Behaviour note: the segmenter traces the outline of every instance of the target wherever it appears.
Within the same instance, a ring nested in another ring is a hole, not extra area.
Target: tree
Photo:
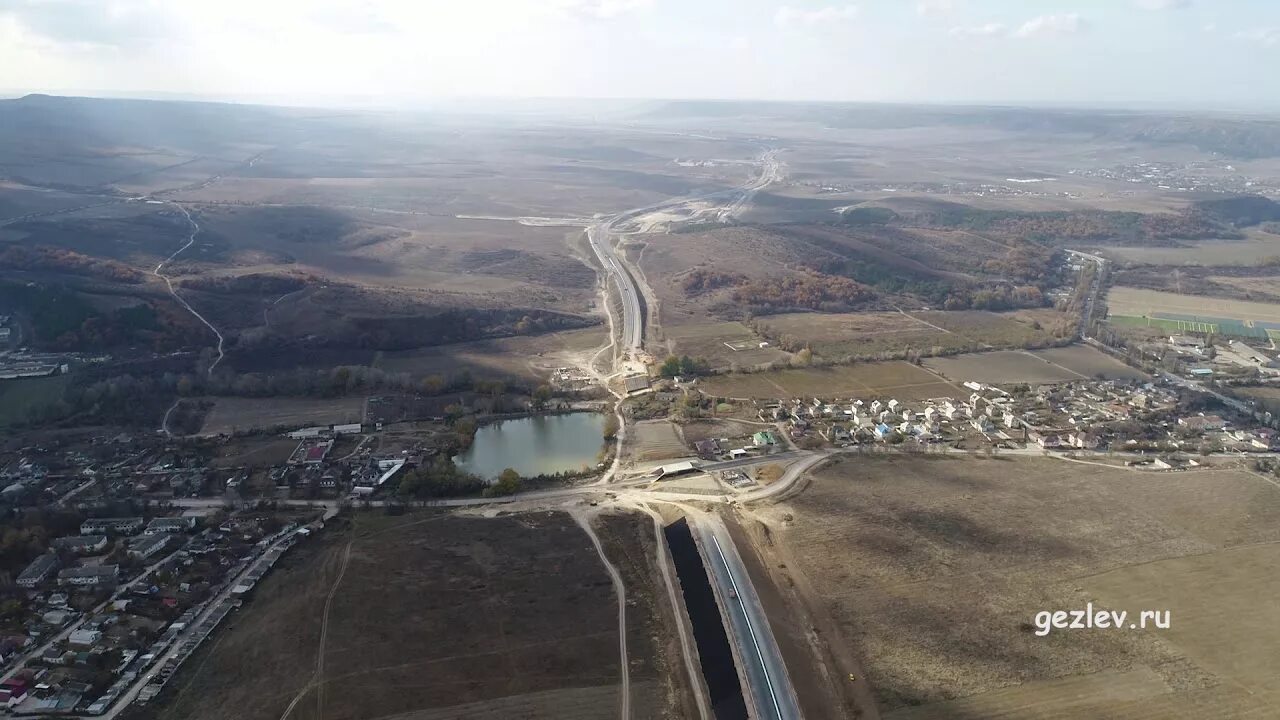
[[[535,409],[542,409],[553,395],[553,391],[551,387],[545,384],[541,384],[535,389],[532,396],[532,403]]]
[[[420,388],[423,394],[431,396],[439,394],[443,389],[445,385],[444,378],[439,375],[430,375],[423,378],[420,383]]]
[[[490,497],[511,495],[519,491],[521,483],[521,479],[518,473],[512,468],[506,468],[500,474],[496,482],[485,489],[484,495]]]
[[[811,364],[813,355],[812,350],[807,347],[800,350],[797,354],[795,360],[796,364],[802,366],[807,366]]]
[[[697,374],[698,368],[694,360],[687,355],[683,355],[679,361],[679,368],[682,375],[692,376]]]
[[[611,440],[615,439],[620,428],[619,422],[617,416],[613,414],[611,414],[606,417],[603,433],[604,440]]]
[[[680,359],[673,355],[668,356],[660,367],[659,374],[665,377],[671,378],[681,374],[681,363]]]

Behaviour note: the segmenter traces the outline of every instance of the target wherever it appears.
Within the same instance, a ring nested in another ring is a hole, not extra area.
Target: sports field
[[[1121,286],[1112,288],[1108,293],[1109,321],[1117,325],[1146,326],[1177,333],[1213,334],[1264,339],[1270,336],[1280,336],[1280,305],[1256,302],[1188,295]]]

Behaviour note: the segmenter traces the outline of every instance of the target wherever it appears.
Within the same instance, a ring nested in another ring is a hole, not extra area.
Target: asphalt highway
[[[737,645],[740,670],[747,680],[746,689],[755,711],[752,717],[770,720],[799,720],[802,716],[782,658],[766,617],[739,555],[727,531],[717,522],[701,519],[692,525],[707,558],[710,575],[727,616],[732,641]]]

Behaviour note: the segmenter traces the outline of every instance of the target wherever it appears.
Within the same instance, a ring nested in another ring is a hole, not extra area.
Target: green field
[[[1140,316],[1111,315],[1108,319],[1113,324],[1122,325],[1154,327],[1176,332],[1186,333],[1219,334],[1219,324],[1199,321],[1178,320]]]

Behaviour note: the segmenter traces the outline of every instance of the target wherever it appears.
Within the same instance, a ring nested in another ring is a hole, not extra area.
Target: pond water
[[[471,448],[452,459],[461,470],[489,479],[495,478],[507,467],[513,468],[523,477],[579,470],[584,466],[595,467],[602,445],[606,414],[593,412],[576,412],[567,414],[536,416],[503,421],[479,427]]]

